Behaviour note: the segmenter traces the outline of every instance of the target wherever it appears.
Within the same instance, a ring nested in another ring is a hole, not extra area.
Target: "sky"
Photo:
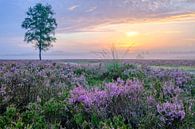
[[[53,43],[53,47],[43,54],[43,59],[91,59],[96,58],[100,59],[113,58],[112,51],[115,53],[115,58],[158,59],[195,59],[195,0],[0,0],[0,59],[38,59],[38,50],[35,49],[32,44],[24,42],[24,38],[25,30],[20,27],[26,15],[26,11],[37,3],[50,4],[53,8],[58,25],[55,34],[57,40]]]

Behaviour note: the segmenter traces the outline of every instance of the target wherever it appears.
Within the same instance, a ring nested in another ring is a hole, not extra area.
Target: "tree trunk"
[[[41,52],[41,48],[39,48],[39,60],[42,60],[42,58],[41,55],[42,57]]]

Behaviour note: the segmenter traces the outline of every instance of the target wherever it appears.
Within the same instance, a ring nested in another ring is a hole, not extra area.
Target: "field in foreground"
[[[104,61],[92,60],[59,60],[57,61],[1,61],[0,66],[0,128],[26,128],[30,129],[55,128],[75,128],[126,129],[153,129],[157,128],[172,129],[190,129],[195,128],[195,80],[193,72],[195,68],[195,61],[174,61],[150,60],[146,61],[142,60],[126,60],[118,61],[108,60]]]

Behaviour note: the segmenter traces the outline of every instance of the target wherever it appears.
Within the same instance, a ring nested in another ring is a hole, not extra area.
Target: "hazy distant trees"
[[[27,16],[23,22],[22,24],[22,28],[26,29],[25,38],[24,40],[28,43],[30,42],[34,44],[37,49],[38,47],[39,51],[39,58],[41,61],[42,57],[42,51],[45,51],[49,49],[52,45],[51,43],[55,41],[56,39],[54,33],[55,35],[55,30],[57,26],[56,19],[53,17],[54,13],[51,6],[49,5],[44,5],[40,3],[39,3],[34,6],[35,7],[30,7],[27,12],[26,11]]]

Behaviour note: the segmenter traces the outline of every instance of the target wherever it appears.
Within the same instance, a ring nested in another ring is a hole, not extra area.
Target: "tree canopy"
[[[30,42],[34,44],[37,49],[38,47],[39,51],[39,57],[40,61],[42,59],[41,54],[42,51],[45,51],[49,49],[52,45],[51,43],[55,41],[56,40],[55,35],[55,30],[57,26],[57,24],[56,19],[52,16],[54,16],[54,13],[52,9],[51,5],[44,5],[40,3],[39,3],[34,6],[35,7],[30,7],[27,12],[26,14],[27,16],[23,22],[22,24],[22,28],[26,29],[28,31],[26,31],[24,40],[28,43]]]

